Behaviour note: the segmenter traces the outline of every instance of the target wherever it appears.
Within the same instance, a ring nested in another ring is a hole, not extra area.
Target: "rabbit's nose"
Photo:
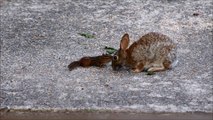
[[[121,65],[117,65],[113,67],[113,70],[117,71],[118,70],[122,67]]]

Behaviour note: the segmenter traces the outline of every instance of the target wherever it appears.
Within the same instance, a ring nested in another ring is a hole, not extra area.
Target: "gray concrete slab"
[[[1,63],[0,108],[23,109],[48,109],[58,110],[62,109],[75,110],[83,109],[96,110],[150,112],[212,112],[213,97],[212,86],[212,28],[213,24],[212,19],[212,0],[182,0],[178,1],[172,0],[133,0],[123,1],[119,0],[113,1],[95,0],[10,0],[3,0],[0,5],[1,21],[0,31],[1,43]],[[122,35],[127,32],[130,36],[131,42],[135,41],[147,32],[160,32],[169,36],[178,44],[178,55],[179,63],[176,68],[169,71],[162,72],[149,76],[144,73],[135,74],[127,71],[114,72],[109,64],[106,68],[79,68],[71,72],[67,69],[67,65],[72,61],[76,60],[84,56],[94,56],[104,53],[104,46],[119,47],[119,42]],[[77,33],[85,33],[94,34],[95,38],[90,39],[82,37]]]

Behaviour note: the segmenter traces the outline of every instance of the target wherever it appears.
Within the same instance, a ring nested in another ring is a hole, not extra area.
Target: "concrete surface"
[[[213,98],[212,65],[212,28],[213,24],[212,19],[212,0],[143,0],[130,0],[126,1],[118,0],[114,1],[96,0],[3,0],[0,5],[1,21],[0,31],[1,43],[1,61],[0,108],[19,109],[32,109],[59,110],[63,109],[72,110],[79,110],[84,109],[106,111],[164,112],[203,112],[212,113]],[[126,32],[130,34],[131,41],[135,41],[141,36],[148,32],[154,32],[160,32],[169,36],[178,44],[178,54],[179,64],[175,69],[168,71],[162,72],[149,76],[144,73],[136,74],[126,71],[114,72],[110,65],[104,68],[79,68],[73,71],[68,71],[67,66],[70,62],[78,59],[84,56],[92,56],[104,53],[104,46],[108,46],[118,48],[121,36]],[[77,33],[85,33],[94,34],[95,38],[90,39],[82,37]]]

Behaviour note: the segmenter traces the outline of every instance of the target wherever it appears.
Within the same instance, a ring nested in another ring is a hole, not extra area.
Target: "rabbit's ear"
[[[121,40],[120,47],[121,50],[126,50],[128,48],[129,42],[129,36],[126,32],[126,34],[124,34]]]

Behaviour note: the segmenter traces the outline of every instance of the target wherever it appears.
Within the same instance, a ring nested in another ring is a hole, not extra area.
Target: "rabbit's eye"
[[[114,57],[113,55],[113,60],[118,60],[118,56],[116,54]]]

